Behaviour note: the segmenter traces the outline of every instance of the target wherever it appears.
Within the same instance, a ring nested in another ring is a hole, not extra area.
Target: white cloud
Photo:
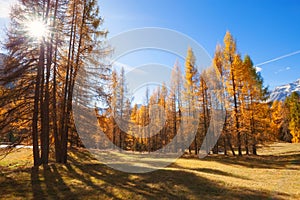
[[[260,67],[255,67],[257,72],[261,72],[262,70],[262,68]]]
[[[285,67],[287,68],[279,69],[280,70],[273,72],[276,74],[280,73],[281,72],[287,71],[291,69],[291,67]]]
[[[0,18],[8,18],[9,16],[11,5],[15,4],[16,2],[17,4],[17,0],[0,0]]]

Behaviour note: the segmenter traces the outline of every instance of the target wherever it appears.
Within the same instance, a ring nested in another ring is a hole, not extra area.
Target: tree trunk
[[[194,139],[194,143],[195,153],[196,156],[198,154],[198,150],[197,139],[197,133]]]
[[[227,144],[225,136],[223,139],[224,145],[224,155],[227,155]]]
[[[115,150],[116,140],[116,123],[114,119],[112,119],[113,123],[112,127],[113,126],[112,138],[113,142],[113,145],[114,143],[113,147]]]
[[[252,146],[253,155],[257,155],[257,149],[256,144],[255,142]]]
[[[206,84],[203,78],[201,76],[201,84],[202,102],[203,116],[204,132],[204,136],[206,144],[206,148],[207,154],[209,154],[211,149],[209,149],[208,141],[208,137],[205,137],[207,133],[208,129],[208,104],[207,95]]]
[[[50,100],[50,73],[52,61],[52,53],[53,49],[52,46],[52,42],[51,42],[47,44],[47,48],[46,57],[47,58],[46,67],[45,93],[45,97],[43,106],[44,114],[45,114],[44,121],[44,145],[42,148],[42,158],[43,164],[48,164],[49,154],[49,150],[50,122],[50,114],[49,110]],[[45,18],[46,24],[47,22],[50,10],[50,0],[48,0],[47,3],[46,13]]]
[[[174,111],[173,116],[173,139],[175,140],[174,143],[175,141],[174,148],[175,146],[174,151],[175,152],[177,153],[178,151],[178,138],[176,137],[177,131],[177,118],[176,105],[176,101],[175,103],[176,97],[175,92],[173,98],[174,98],[173,107],[173,113]]]
[[[53,124],[54,144],[55,146],[55,156],[56,162],[60,163],[61,161],[61,146],[60,139],[58,134],[57,117],[57,106],[56,91],[57,87],[56,78],[57,71],[56,73],[56,56],[58,55],[55,55],[55,59],[54,62],[55,62],[53,70],[53,89],[52,93],[53,97],[52,96],[53,106],[52,118]],[[57,46],[56,49],[55,54],[57,54]]]
[[[213,149],[213,154],[218,154],[219,149],[218,146],[219,141],[217,141],[217,142]]]
[[[248,142],[248,135],[246,132],[245,137],[245,145],[246,155],[249,155],[249,151]]]
[[[76,4],[74,0],[73,5],[73,11],[72,16],[71,29],[69,41],[68,58],[67,64],[66,75],[64,84],[65,84],[64,90],[64,94],[62,106],[61,127],[60,125],[61,139],[61,163],[66,163],[67,161],[67,153],[68,133],[68,117],[69,119],[68,112],[68,96],[70,88],[69,89],[70,84],[70,80],[72,75],[71,72],[72,65],[71,62],[72,62],[71,57],[74,55],[72,54],[74,47],[74,42],[76,26],[75,24],[76,10]]]
[[[44,70],[45,64],[45,47],[43,42],[39,45],[41,45],[40,50],[40,54],[39,58],[40,60],[39,62],[41,70],[41,80],[40,99],[40,108],[41,128],[41,136],[40,140],[41,150],[41,162],[42,164],[46,164],[47,158],[47,144],[46,140],[47,134],[47,129],[46,118],[47,112],[46,114],[45,97],[44,95],[45,91],[45,68]]]
[[[33,118],[32,127],[32,138],[33,150],[34,166],[39,166],[40,164],[39,143],[39,132],[38,128],[39,114],[39,104],[40,90],[41,72],[41,65],[43,65],[39,63],[43,61],[39,60],[37,71],[35,87],[34,104]]]
[[[231,141],[230,136],[227,136],[227,141],[231,151],[234,157],[236,155],[233,147]]]
[[[57,84],[56,80],[57,76],[57,65],[58,41],[58,37],[56,28],[56,22],[58,6],[58,0],[56,0],[55,3],[54,13],[53,18],[53,27],[55,30],[55,31],[51,33],[51,38],[50,43],[53,44],[54,38],[55,36],[56,41],[55,41],[54,60],[53,58],[54,63],[53,70],[53,77],[52,100],[52,110],[53,108],[52,116],[53,130],[54,140],[55,152],[55,156],[56,162],[60,163],[61,161],[61,146],[60,139],[58,135],[58,128],[57,119],[58,121],[57,114],[57,101],[56,96]],[[52,49],[50,52],[52,53]]]
[[[234,99],[234,105],[235,121],[235,126],[237,133],[238,152],[238,155],[241,156],[242,156],[241,140],[241,136],[239,124],[238,109],[237,94],[236,90],[236,86],[235,79],[233,71],[231,72],[232,78],[233,95]]]

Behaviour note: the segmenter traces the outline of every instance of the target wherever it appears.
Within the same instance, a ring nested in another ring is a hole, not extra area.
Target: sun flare
[[[39,20],[34,20],[27,23],[27,29],[29,36],[34,37],[40,39],[41,39],[41,38],[46,36],[48,29],[47,31],[47,26],[43,21]]]

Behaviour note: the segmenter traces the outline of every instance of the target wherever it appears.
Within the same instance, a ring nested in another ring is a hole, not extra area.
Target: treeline
[[[103,45],[102,38],[106,36],[106,32],[100,29],[103,20],[99,15],[99,9],[96,0],[56,0],[40,1],[22,0],[12,8],[10,16],[10,24],[7,30],[7,39],[4,44],[4,48],[7,54],[3,64],[5,68],[1,70],[1,129],[2,135],[8,135],[10,139],[18,137],[16,142],[26,141],[33,145],[34,166],[48,163],[50,147],[54,148],[56,162],[67,163],[67,148],[75,141],[79,141],[72,119],[72,102],[74,86],[78,71],[83,70],[96,76],[98,82],[105,82],[110,71],[109,67],[99,62],[99,56],[105,55],[107,50]],[[43,35],[38,36],[33,33],[38,28],[45,29]],[[104,88],[99,83],[94,89],[100,91]],[[33,23],[40,24],[45,27],[32,27]]]
[[[230,151],[234,156],[237,150],[238,155],[242,155],[243,150],[247,154],[257,154],[257,145],[264,142],[276,139],[276,137],[271,130],[271,113],[270,104],[266,102],[268,95],[267,89],[263,85],[263,80],[260,74],[256,70],[250,57],[247,54],[243,59],[236,49],[236,43],[229,31],[225,36],[223,45],[217,45],[213,61],[213,66],[202,72],[197,70],[196,59],[192,49],[188,49],[184,65],[184,73],[182,73],[180,63],[176,62],[173,69],[170,87],[163,84],[151,93],[147,88],[145,96],[145,102],[142,106],[135,105],[131,107],[129,99],[125,99],[126,86],[126,82],[123,69],[119,74],[114,70],[111,81],[111,90],[112,92],[109,104],[110,108],[105,113],[99,114],[99,120],[103,129],[107,135],[115,145],[126,150],[143,151],[155,151],[165,146],[171,142],[175,142],[179,145],[188,138],[175,137],[179,130],[184,128],[180,126],[181,122],[186,117],[181,113],[186,112],[192,113],[194,118],[197,118],[198,126],[191,126],[197,128],[195,138],[193,138],[190,146],[175,147],[174,149],[184,151],[187,147],[190,153],[193,151],[197,154],[210,125],[211,115],[212,109],[222,109],[225,113],[224,124],[221,135],[217,143],[213,149],[214,154],[223,151],[225,155]],[[151,130],[142,128],[148,126],[155,120],[159,120],[163,121],[164,114],[166,118],[162,128],[156,128],[160,131],[155,135],[151,137],[143,137],[150,136]],[[119,128],[115,116],[120,117],[127,121],[128,133]],[[151,106],[160,105],[165,112],[162,113],[158,111],[157,118],[151,119]],[[191,130],[186,126],[184,131],[186,136]],[[142,135],[139,137],[134,137],[136,131]]]
[[[272,115],[271,119],[271,124],[272,132],[276,135],[279,140],[287,141],[288,142],[299,143],[300,141],[300,97],[298,93],[297,92],[293,92],[290,96],[286,98],[284,102],[280,101],[274,101],[271,108]]]

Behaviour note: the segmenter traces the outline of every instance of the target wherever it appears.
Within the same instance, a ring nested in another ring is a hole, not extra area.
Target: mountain
[[[298,92],[296,93],[300,94],[300,79],[299,79],[294,82],[280,86],[276,87],[271,93],[270,96],[269,101],[276,101],[274,100],[280,101],[284,101],[286,97],[288,97],[293,92]]]

